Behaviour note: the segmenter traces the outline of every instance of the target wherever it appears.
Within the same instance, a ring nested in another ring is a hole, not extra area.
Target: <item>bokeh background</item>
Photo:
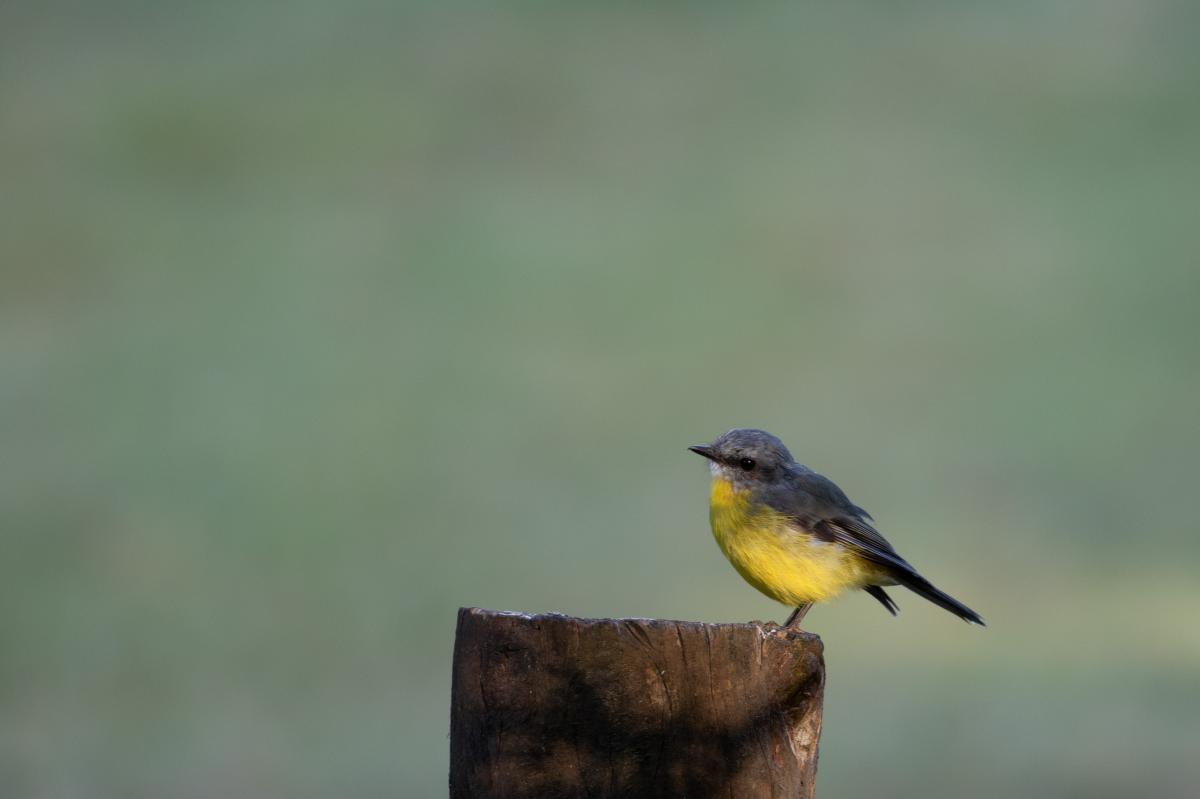
[[[838,480],[919,568],[990,621],[974,629],[902,590],[896,621],[863,594],[814,611],[806,624],[825,638],[829,675],[819,795],[909,797],[1186,797],[1200,793],[1200,545],[1194,508],[1200,446],[1200,14],[1189,3],[1109,1],[1040,3],[495,4],[7,2],[0,11],[0,530],[0,793],[7,798],[445,796],[451,644],[458,606],[724,621],[783,617],[787,612],[745,586],[720,555],[706,527],[706,467],[683,448],[738,425],[779,433],[803,461]]]

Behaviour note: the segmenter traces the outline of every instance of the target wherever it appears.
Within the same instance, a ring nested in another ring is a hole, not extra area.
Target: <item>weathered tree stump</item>
[[[582,619],[556,615],[529,615],[464,608],[459,613],[453,667],[450,786],[451,799],[543,799],[555,797],[737,797],[813,797],[822,711],[824,669],[821,640],[813,634],[783,629],[773,624],[709,624],[647,619]]]

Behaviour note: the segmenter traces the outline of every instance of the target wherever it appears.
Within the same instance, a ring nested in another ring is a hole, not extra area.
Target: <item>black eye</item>
[[[739,465],[742,469],[746,471],[750,471],[754,469],[756,464],[752,458],[744,457],[739,460]]]

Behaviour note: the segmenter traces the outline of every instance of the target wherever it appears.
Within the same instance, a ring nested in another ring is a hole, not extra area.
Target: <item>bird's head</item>
[[[713,476],[730,482],[737,488],[750,488],[770,482],[784,472],[794,461],[790,453],[780,439],[763,430],[738,428],[728,431],[709,444],[690,446],[689,450],[708,459]]]

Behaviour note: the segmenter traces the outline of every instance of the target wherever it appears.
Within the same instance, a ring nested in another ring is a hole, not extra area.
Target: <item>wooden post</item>
[[[459,611],[453,666],[450,785],[450,799],[511,799],[639,797],[735,797],[739,799],[813,797],[824,683],[823,644],[814,634],[787,630],[770,623],[709,624],[648,619],[580,619],[555,614],[530,615],[465,608]]]

